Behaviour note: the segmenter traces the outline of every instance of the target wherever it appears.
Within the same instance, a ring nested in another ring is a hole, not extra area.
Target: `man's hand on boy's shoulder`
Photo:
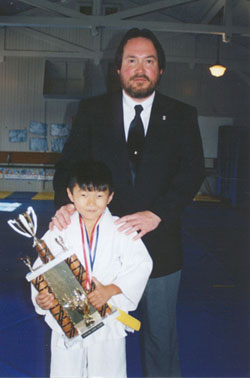
[[[109,299],[113,296],[121,293],[121,289],[117,286],[113,284],[105,285],[101,284],[94,276],[92,279],[95,285],[95,290],[88,294],[88,299],[92,306],[96,308],[98,310],[100,310],[103,305],[108,302]]]
[[[136,240],[142,237],[149,232],[150,232],[157,228],[160,222],[161,222],[161,218],[154,213],[150,211],[140,211],[142,212],[137,212],[133,214],[127,215],[122,217],[115,222],[117,225],[121,225],[118,230],[122,232],[124,231],[127,235],[128,235],[134,232],[138,232],[138,234],[132,240]]]
[[[55,225],[60,231],[61,231],[66,228],[70,224],[71,220],[71,217],[76,210],[74,205],[72,204],[68,204],[61,207],[56,211],[55,215],[51,218],[51,222],[49,224],[49,229],[52,231]]]

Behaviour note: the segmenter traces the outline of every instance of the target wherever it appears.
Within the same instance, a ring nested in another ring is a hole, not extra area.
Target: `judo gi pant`
[[[51,364],[50,377],[57,378],[102,378],[127,378],[126,369],[125,337],[113,340],[107,340],[96,343],[87,347],[82,346],[77,348],[73,346],[67,349],[58,342],[58,336],[53,333],[51,344]]]
[[[142,328],[139,334],[140,338],[140,343],[143,377],[165,377],[181,377],[180,369],[176,323],[176,308],[178,291],[181,275],[181,271],[176,272],[162,277],[149,279],[138,310],[139,315],[142,322]]]

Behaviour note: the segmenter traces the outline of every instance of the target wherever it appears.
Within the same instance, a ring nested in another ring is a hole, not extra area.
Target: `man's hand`
[[[35,299],[39,307],[44,310],[49,310],[52,306],[53,302],[55,298],[53,294],[48,292],[46,293],[42,293],[42,292],[38,294]]]
[[[68,204],[61,207],[61,208],[57,210],[55,214],[52,218],[50,223],[49,224],[49,229],[52,231],[55,225],[60,231],[61,231],[66,228],[70,224],[71,220],[70,218],[72,214],[76,211],[75,206],[72,204]]]
[[[114,295],[121,293],[121,289],[117,286],[113,284],[107,285],[102,285],[97,279],[93,277],[92,280],[94,282],[95,286],[95,290],[89,294],[88,295],[88,299],[92,306],[96,308],[98,310],[100,310],[103,305],[108,302],[109,299]]]
[[[116,221],[115,223],[119,225],[119,223],[123,225],[117,229],[120,231],[126,231],[125,233],[128,235],[136,231],[138,234],[132,240],[136,240],[140,238],[149,232],[152,231],[157,228],[160,222],[161,222],[161,218],[155,214],[150,211],[141,211],[143,212],[138,212],[133,214],[124,216]]]

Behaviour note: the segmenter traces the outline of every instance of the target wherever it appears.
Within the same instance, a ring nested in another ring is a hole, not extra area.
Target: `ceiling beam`
[[[5,28],[1,29],[0,30],[0,50],[4,50],[5,48]],[[1,53],[0,56],[0,63],[3,63],[4,62],[4,54],[2,55]]]
[[[100,58],[102,54],[101,52],[102,42],[102,29],[92,28],[91,32],[92,32],[92,41],[92,45],[96,53],[94,61],[94,64],[97,65],[100,63]],[[95,16],[100,16],[102,12],[102,0],[93,0],[92,15]]]
[[[216,0],[212,6],[210,8],[205,14],[201,20],[201,23],[208,24],[218,13],[224,6],[225,4],[225,0]]]
[[[232,33],[232,0],[225,0],[224,15],[224,24],[226,29],[226,33],[223,36],[223,42],[227,42],[226,43],[231,41]]]
[[[128,18],[142,15],[168,8],[195,2],[199,1],[201,0],[160,0],[162,1],[157,1],[153,3],[141,6],[131,8],[127,10],[123,11],[107,16],[105,18],[112,19],[124,19]],[[75,10],[65,7],[58,3],[53,3],[49,1],[45,0],[18,0],[24,3],[31,5],[31,6],[45,10],[52,11],[58,14],[63,15],[70,17],[74,17],[83,19],[87,20],[90,16],[86,16]],[[95,7],[95,1],[93,5]]]
[[[58,49],[59,47],[63,48],[67,51],[68,48],[74,49],[80,52],[80,51],[88,53],[95,52],[93,51],[95,50],[84,47],[73,42],[68,41],[57,36],[50,34],[49,34],[44,31],[38,30],[31,28],[14,28],[10,29],[13,30],[19,33],[21,32],[23,34],[28,36],[26,37],[34,38],[41,41],[51,43]]]
[[[201,20],[202,25],[203,24],[207,24],[212,21],[212,20],[224,7],[224,20],[225,30],[228,30],[229,32],[229,18],[230,16],[228,11],[227,14],[227,26],[225,23],[225,4],[226,0],[216,0],[214,4],[211,6],[209,10],[204,16]],[[222,38],[223,42],[229,42],[228,38],[226,37],[227,33],[228,32],[226,32],[222,34]],[[230,35],[230,39],[231,41],[232,31],[232,15],[231,13],[231,18]]]
[[[36,58],[34,57],[43,58],[59,58],[66,59],[64,58],[75,59],[83,59],[90,60],[88,59],[94,60],[101,59],[101,55],[100,53],[98,57],[98,53],[94,52],[74,51],[56,51],[34,50],[18,50],[10,49],[12,50],[2,49],[0,47],[0,56],[9,57],[25,57]]]
[[[143,15],[172,7],[182,5],[196,1],[201,1],[199,0],[163,0],[161,1],[156,1],[152,3],[145,5],[130,8],[126,10],[118,12],[114,14],[105,17],[108,19],[119,19],[121,20]]]
[[[45,17],[24,17],[4,16],[0,16],[0,26],[17,27],[31,27],[42,28],[51,27],[55,28],[88,29],[102,27],[115,30],[127,30],[133,27],[144,28],[146,27],[154,31],[169,32],[182,33],[201,34],[222,35],[227,32],[226,27],[223,25],[195,24],[190,23],[145,21],[131,21],[133,20],[126,21],[106,19],[106,17],[94,16],[90,16],[88,19],[88,23],[76,18]],[[232,34],[238,34],[250,37],[250,27],[232,26]]]
[[[79,18],[83,20],[88,20],[88,16],[84,15],[77,11],[70,8],[64,6],[59,3],[49,2],[51,1],[45,0],[17,0],[32,6],[36,8],[42,9],[48,11],[52,11],[60,15],[63,15],[69,17]]]

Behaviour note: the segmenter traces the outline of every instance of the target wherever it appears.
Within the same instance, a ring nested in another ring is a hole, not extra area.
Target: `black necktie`
[[[127,142],[131,172],[133,185],[134,185],[135,178],[136,174],[137,166],[140,159],[143,148],[144,142],[144,129],[142,121],[140,114],[142,112],[143,108],[141,105],[137,105],[133,108],[135,108],[135,116],[130,125],[129,130]]]
[[[144,140],[144,129],[142,121],[140,114],[142,112],[143,108],[141,105],[137,105],[133,108],[135,108],[135,116],[130,125],[129,130],[127,144],[129,154],[129,158],[132,163],[133,163],[135,167],[135,169],[137,164],[140,159],[143,148]]]

